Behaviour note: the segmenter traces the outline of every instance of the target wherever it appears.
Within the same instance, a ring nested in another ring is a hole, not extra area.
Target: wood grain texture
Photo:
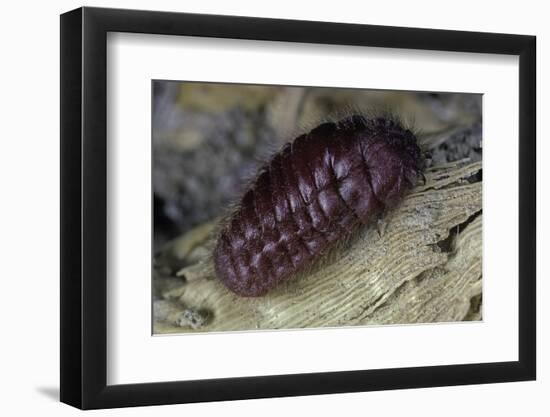
[[[167,249],[186,266],[178,273],[182,280],[160,288],[155,306],[154,333],[321,327],[353,325],[414,323],[471,320],[480,319],[481,270],[482,182],[471,182],[481,169],[481,162],[463,165],[455,163],[430,169],[426,172],[426,184],[415,188],[385,220],[386,226],[381,236],[376,227],[364,227],[348,241],[334,250],[320,263],[304,271],[261,298],[242,298],[229,291],[215,276],[210,254],[214,244],[210,226],[203,226],[200,239],[195,233],[192,246],[186,236],[176,241]]]

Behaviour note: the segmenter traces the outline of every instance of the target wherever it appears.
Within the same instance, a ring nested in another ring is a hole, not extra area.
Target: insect
[[[240,296],[261,296],[290,278],[299,270],[312,263],[326,252],[335,242],[352,233],[361,225],[379,219],[385,210],[395,206],[406,192],[414,187],[423,174],[424,159],[414,134],[388,117],[368,118],[357,114],[335,122],[324,123],[286,144],[261,170],[242,198],[237,210],[229,217],[219,234],[213,254],[216,274],[226,287]]]

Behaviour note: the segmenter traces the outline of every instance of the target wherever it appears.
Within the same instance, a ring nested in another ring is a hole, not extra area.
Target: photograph
[[[151,81],[152,212],[152,335],[398,325],[475,322],[483,320],[482,241],[482,162],[483,150],[482,94],[467,92],[410,91],[308,86],[244,84],[155,79]]]
[[[62,11],[56,43],[59,47],[59,116],[51,122],[59,126],[59,199],[59,284],[36,294],[60,303],[50,329],[39,325],[38,330],[56,337],[60,401],[78,409],[102,409],[221,402],[224,411],[231,402],[265,414],[267,401],[240,401],[310,396],[312,402],[291,412],[323,408],[322,399],[370,398],[354,408],[387,413],[386,395],[404,413],[426,409],[426,397],[438,413],[450,404],[458,416],[470,412],[474,402],[484,413],[536,406],[543,387],[537,384],[537,214],[537,81],[537,45],[544,18],[519,19],[527,13],[519,9],[500,19],[487,19],[491,11],[476,4],[476,20],[468,7],[452,12],[450,21],[432,18],[432,13],[416,13],[403,1],[401,22],[392,14],[342,7],[349,19],[318,13],[309,6],[297,15],[264,15],[251,9],[162,10],[84,6]],[[15,208],[41,210],[43,187],[21,187],[36,202]],[[510,402],[503,390],[528,395],[528,401]],[[465,402],[453,400],[458,389],[477,397]],[[43,152],[18,153],[49,162]],[[38,369],[55,362],[40,357]],[[433,402],[432,386],[443,397]],[[42,178],[32,169],[32,184]],[[53,233],[37,234],[48,241],[47,247]]]

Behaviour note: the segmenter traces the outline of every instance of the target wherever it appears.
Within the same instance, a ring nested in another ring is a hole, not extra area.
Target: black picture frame
[[[88,409],[336,393],[533,380],[536,376],[536,137],[536,38],[532,36],[287,20],[84,7],[61,15],[61,371],[61,401],[82,409]],[[488,363],[282,375],[119,385],[107,385],[107,314],[106,310],[107,288],[107,182],[106,41],[108,32],[121,32],[344,45],[516,55],[519,59],[519,354],[519,361]]]

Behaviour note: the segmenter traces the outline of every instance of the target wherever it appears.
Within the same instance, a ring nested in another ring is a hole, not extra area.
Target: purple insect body
[[[333,243],[357,230],[358,226],[378,219],[385,209],[395,206],[406,191],[411,190],[422,175],[423,158],[413,133],[387,118],[368,119],[355,115],[334,123],[324,123],[285,146],[263,167],[255,181],[242,198],[239,208],[234,212],[220,232],[214,252],[214,263],[217,276],[231,290],[240,296],[261,296],[325,253]]]

